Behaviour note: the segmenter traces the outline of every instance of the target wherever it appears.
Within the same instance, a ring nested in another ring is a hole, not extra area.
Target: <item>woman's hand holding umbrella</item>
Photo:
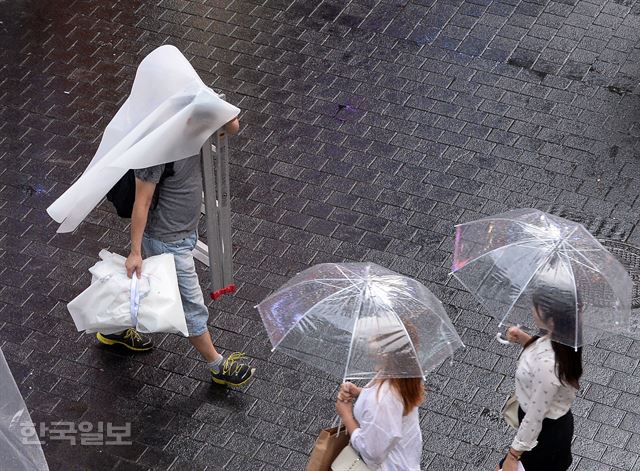
[[[344,382],[340,387],[338,395],[338,400],[345,402],[350,402],[357,398],[361,392],[362,388],[359,387],[350,382]]]
[[[346,428],[348,433],[352,434],[359,426],[358,422],[355,419],[353,413],[353,400],[341,399],[340,397],[341,391],[336,402],[336,411],[342,422]],[[347,397],[344,394],[343,397]]]
[[[362,389],[350,382],[345,382],[340,387],[336,403],[336,411],[338,415],[347,429],[348,433],[351,434],[359,425],[355,419],[353,413],[353,402],[359,395]]]
[[[517,326],[513,326],[508,328],[506,334],[506,338],[509,342],[513,343],[517,343],[523,346],[532,338],[532,336],[523,331]]]

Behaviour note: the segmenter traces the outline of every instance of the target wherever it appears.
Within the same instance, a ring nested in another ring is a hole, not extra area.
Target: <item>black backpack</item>
[[[125,174],[109,191],[106,196],[107,200],[111,202],[115,208],[118,215],[123,218],[131,218],[133,208],[135,199],[135,177],[134,170],[130,169]],[[158,203],[160,186],[167,177],[174,175],[173,162],[169,162],[165,166],[159,182],[156,186],[152,202],[151,209],[155,209]]]

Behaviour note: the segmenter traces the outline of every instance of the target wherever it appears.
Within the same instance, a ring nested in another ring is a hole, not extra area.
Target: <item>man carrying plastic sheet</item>
[[[232,386],[239,386],[247,382],[253,374],[254,369],[238,361],[244,356],[240,353],[233,353],[226,360],[215,350],[207,324],[209,313],[199,283],[192,253],[198,239],[197,230],[201,210],[202,178],[199,154],[173,163],[173,172],[161,180],[165,164],[135,170],[136,184],[135,200],[131,220],[131,249],[125,264],[129,278],[134,275],[140,277],[143,269],[143,256],[148,257],[170,252],[174,257],[179,287],[189,335],[189,341],[207,362],[214,382]],[[106,335],[98,333],[97,337],[100,342],[110,345],[118,343],[134,351],[143,351],[152,348],[151,340],[131,328],[119,334]],[[235,119],[225,125],[225,132],[235,134],[239,128],[239,121]],[[150,207],[158,184],[157,206]]]
[[[144,269],[142,257],[165,253],[173,254],[190,341],[208,363],[214,381],[221,384],[237,386],[245,383],[253,375],[253,368],[238,362],[244,355],[233,353],[225,360],[214,348],[207,326],[208,312],[200,289],[191,251],[197,240],[196,232],[201,205],[202,177],[198,153],[203,144],[214,132],[223,127],[229,133],[237,133],[239,109],[223,100],[201,80],[196,71],[178,49],[170,45],[163,45],[148,54],[139,65],[130,95],[107,126],[97,151],[84,173],[47,210],[50,216],[61,224],[57,232],[72,232],[131,168],[135,170],[135,201],[133,205],[131,231],[131,252],[126,262],[127,274],[140,276]],[[152,342],[131,328],[116,335],[97,334],[99,340],[106,344],[121,344],[135,351],[152,349]],[[156,186],[160,192],[156,203],[150,208]],[[174,163],[171,171],[164,172],[165,164]]]

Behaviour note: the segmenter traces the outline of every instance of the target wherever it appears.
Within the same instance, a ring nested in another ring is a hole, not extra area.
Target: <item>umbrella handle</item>
[[[140,302],[139,281],[135,272],[132,275],[130,285],[130,317],[133,328],[137,328],[139,307],[140,306]]]
[[[498,342],[504,345],[509,345],[513,342],[508,341],[507,339],[503,337],[501,332],[498,332],[495,337]],[[519,328],[520,328],[520,324],[517,324],[516,327]]]

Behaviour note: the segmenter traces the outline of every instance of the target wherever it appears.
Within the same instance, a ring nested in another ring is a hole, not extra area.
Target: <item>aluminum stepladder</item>
[[[204,143],[200,151],[203,180],[203,202],[201,211],[206,217],[207,245],[199,240],[193,252],[194,258],[208,265],[210,277],[210,297],[215,300],[223,295],[235,292],[236,287],[233,281],[233,275],[231,231],[231,222],[229,176],[228,143],[227,135],[222,127]]]

